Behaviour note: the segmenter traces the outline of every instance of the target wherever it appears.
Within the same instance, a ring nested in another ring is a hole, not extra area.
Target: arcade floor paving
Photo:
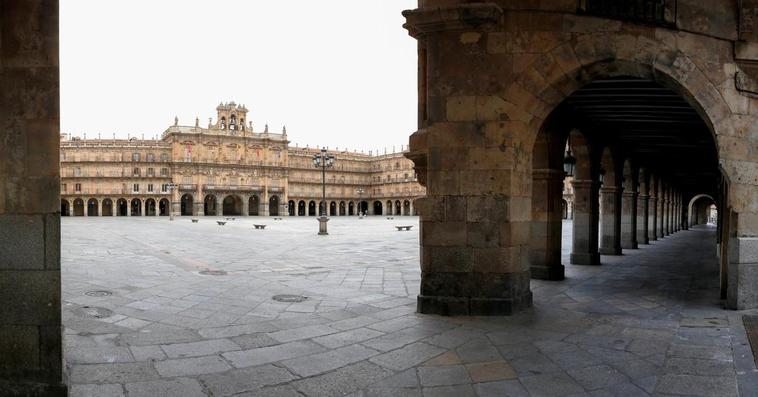
[[[654,396],[679,395],[712,396],[758,395],[758,377],[739,312],[722,310],[719,299],[714,229],[705,227],[683,231],[617,257],[603,257],[603,267],[566,266],[567,280],[560,282],[533,281],[534,309],[512,317],[441,317],[414,313],[419,282],[417,226],[410,232],[396,232],[394,225],[418,225],[416,217],[331,218],[329,237],[316,236],[317,224],[313,218],[238,218],[221,227],[211,217],[192,224],[188,218],[131,218],[63,218],[62,223],[63,313],[65,329],[65,353],[71,396],[423,396]],[[306,296],[303,302],[281,302],[271,298],[276,295]],[[253,230],[253,223],[267,223],[266,230]],[[564,247],[570,247],[570,234],[564,233]]]

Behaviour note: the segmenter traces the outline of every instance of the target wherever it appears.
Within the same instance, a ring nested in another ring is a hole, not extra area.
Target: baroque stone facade
[[[61,161],[61,215],[66,216],[167,216],[172,208],[176,215],[195,216],[210,215],[317,216],[322,205],[322,171],[313,166],[313,157],[320,149],[290,147],[285,127],[281,133],[271,133],[267,125],[262,132],[254,132],[252,122],[246,122],[248,110],[243,106],[231,102],[218,105],[216,121],[203,128],[197,119],[194,126],[179,126],[178,121],[163,132],[161,139],[80,139],[62,135],[60,155]],[[370,215],[411,215],[415,213],[414,200],[426,192],[418,183],[411,162],[401,153],[367,154],[344,151],[331,151],[336,161],[326,172],[326,199],[329,216]],[[172,182],[176,187],[173,193],[169,187]]]

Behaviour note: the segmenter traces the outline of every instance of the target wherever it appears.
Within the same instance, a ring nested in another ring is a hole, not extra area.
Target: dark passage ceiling
[[[574,92],[564,103],[573,119],[573,124],[585,133],[621,148],[627,156],[637,160],[639,164],[648,168],[685,189],[693,191],[713,190],[716,186],[718,173],[716,148],[710,131],[698,113],[678,94],[653,81],[622,77],[595,81]]]

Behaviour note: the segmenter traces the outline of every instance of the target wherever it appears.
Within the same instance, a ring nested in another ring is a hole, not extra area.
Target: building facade
[[[160,139],[81,139],[62,134],[60,143],[61,169],[61,214],[65,216],[168,216],[173,207],[174,214],[188,216],[317,216],[326,204],[329,216],[372,215],[413,215],[415,198],[425,195],[425,189],[418,184],[412,162],[404,157],[403,153],[368,154],[343,151],[329,151],[335,158],[334,165],[326,170],[325,205],[322,196],[322,170],[314,166],[313,158],[321,149],[290,147],[285,127],[281,133],[270,133],[267,125],[261,133],[254,131],[244,106],[231,102],[218,105],[215,123],[211,119],[206,127],[201,127],[197,118],[194,126],[180,126],[178,120],[164,131]]]

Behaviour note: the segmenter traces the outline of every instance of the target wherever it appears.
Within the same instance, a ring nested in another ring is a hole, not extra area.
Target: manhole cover
[[[111,296],[113,292],[102,290],[95,290],[91,291],[88,291],[83,294],[85,295],[93,297],[100,297]]]
[[[109,309],[97,307],[84,306],[74,310],[74,313],[82,317],[98,318],[98,319],[102,318],[106,318],[112,316],[113,312]]]
[[[227,272],[222,270],[202,270],[204,271],[200,271],[199,274],[204,275],[219,276],[223,275],[227,275]]]
[[[286,302],[290,303],[301,302],[305,301],[308,298],[303,296],[297,295],[289,295],[285,294],[283,295],[276,295],[271,298],[274,300],[280,302]]]

